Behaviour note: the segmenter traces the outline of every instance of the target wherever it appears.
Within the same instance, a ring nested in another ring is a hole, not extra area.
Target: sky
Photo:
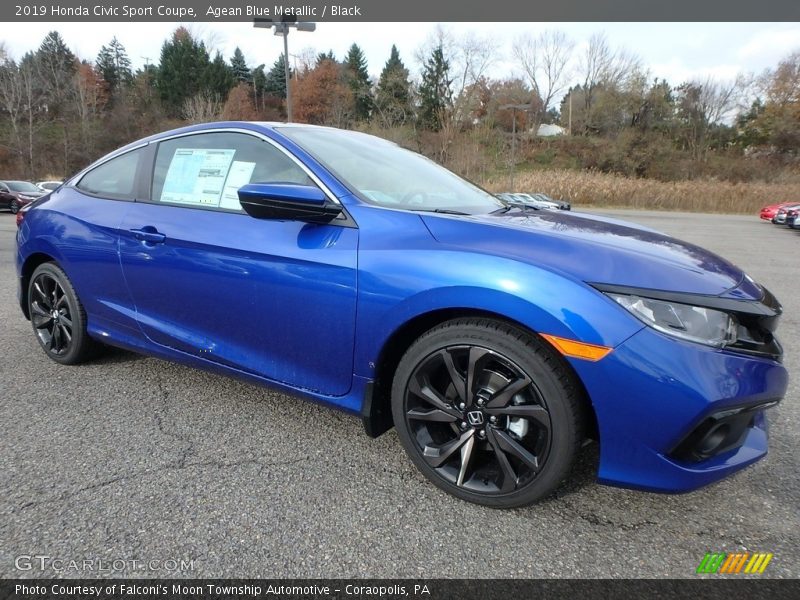
[[[496,36],[500,44],[492,71],[492,77],[503,78],[523,75],[513,58],[511,47],[514,39],[523,34],[535,35],[546,29],[556,29],[564,32],[575,41],[577,54],[593,33],[604,31],[613,46],[626,48],[641,57],[652,75],[676,85],[684,81],[712,76],[721,80],[734,79],[739,72],[759,73],[774,66],[789,53],[800,48],[800,23],[442,23],[455,37],[471,31],[480,36]],[[49,30],[57,29],[80,59],[94,60],[101,46],[115,36],[124,44],[135,67],[143,66],[146,59],[157,64],[162,43],[180,23],[17,23],[3,29],[3,41],[13,58],[35,49]],[[433,23],[329,23],[318,23],[315,33],[292,32],[289,37],[289,55],[298,54],[310,46],[320,52],[331,49],[340,60],[353,42],[357,42],[366,54],[370,74],[376,79],[388,57],[392,43],[396,44],[406,65],[415,75],[421,70],[415,59],[417,51],[433,33],[437,25]],[[187,26],[195,35],[229,59],[235,47],[240,46],[251,68],[263,63],[270,67],[282,51],[282,40],[269,30],[253,28],[251,22],[235,23],[192,23]]]

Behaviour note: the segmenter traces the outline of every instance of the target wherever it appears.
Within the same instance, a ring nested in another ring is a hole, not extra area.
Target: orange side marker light
[[[580,342],[575,341],[547,334],[540,334],[562,354],[569,357],[578,358],[595,362],[601,360],[614,349],[608,347]]]

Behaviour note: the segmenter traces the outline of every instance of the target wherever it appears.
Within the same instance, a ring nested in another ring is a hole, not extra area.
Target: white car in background
[[[64,182],[60,181],[41,181],[34,184],[41,190],[46,193],[53,191],[59,187]]]
[[[570,210],[570,204],[567,202],[554,200],[543,194],[536,193],[532,194],[524,193],[514,193],[504,192],[496,195],[501,199],[512,204],[521,204],[539,209],[556,210]]]

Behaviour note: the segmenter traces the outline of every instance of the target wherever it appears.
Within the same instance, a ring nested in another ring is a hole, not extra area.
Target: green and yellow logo
[[[697,568],[696,573],[701,574],[738,574],[742,573],[749,574],[762,574],[773,557],[773,553],[753,553],[746,552],[742,553],[707,553]]]

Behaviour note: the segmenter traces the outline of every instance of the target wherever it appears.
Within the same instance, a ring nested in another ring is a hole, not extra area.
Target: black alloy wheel
[[[90,357],[95,348],[95,344],[86,332],[86,313],[65,273],[54,263],[44,263],[37,268],[31,277],[28,290],[28,305],[31,322],[39,344],[50,358],[62,364],[76,364]]]
[[[582,405],[572,376],[560,358],[543,341],[529,333],[502,323],[485,319],[461,319],[443,324],[422,336],[408,351],[398,367],[392,397],[394,422],[406,451],[424,474],[438,486],[463,499],[494,507],[510,507],[528,504],[551,493],[568,474],[582,438]]]

